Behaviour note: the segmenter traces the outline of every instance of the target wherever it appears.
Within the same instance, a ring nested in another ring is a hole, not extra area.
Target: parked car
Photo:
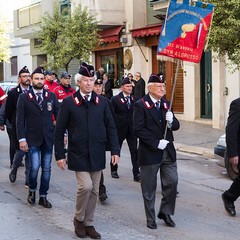
[[[17,86],[17,83],[15,82],[0,82],[0,86],[4,91],[6,95],[8,92],[8,91]]]
[[[232,180],[238,175],[238,171],[237,166],[233,165],[229,162],[229,159],[227,154],[226,143],[226,136],[225,134],[221,136],[217,142],[217,144],[215,148],[214,149],[214,154],[216,159],[220,160],[220,164],[224,167],[225,167],[229,176]]]

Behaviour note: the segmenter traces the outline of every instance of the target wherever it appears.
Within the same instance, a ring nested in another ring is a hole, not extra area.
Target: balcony
[[[37,25],[40,21],[42,14],[42,7],[41,2],[37,2],[37,3],[18,9],[14,11],[14,33],[15,37],[19,37],[27,39],[32,38],[33,38],[34,33],[38,30]]]
[[[99,24],[103,29],[105,28],[122,25],[125,20],[126,20],[125,15],[124,7],[125,1],[123,0],[114,1],[110,0],[71,0],[71,4],[73,8],[73,9],[80,3],[83,7],[87,7],[91,13],[92,14],[93,14],[100,23]]]

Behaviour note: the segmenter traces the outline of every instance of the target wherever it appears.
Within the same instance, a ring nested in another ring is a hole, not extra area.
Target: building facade
[[[176,69],[176,63],[157,60],[156,56],[158,40],[166,11],[169,2],[165,0],[154,1],[144,0],[63,0],[60,1],[61,7],[70,7],[73,11],[80,3],[83,7],[87,7],[99,22],[99,34],[101,37],[101,43],[92,51],[92,62],[96,69],[103,67],[117,88],[120,80],[130,72],[133,74],[140,71],[146,82],[150,74],[161,72],[165,75],[167,88],[167,99],[171,98]],[[230,72],[220,60],[215,61],[211,59],[214,53],[208,52],[204,52],[200,64],[184,62],[181,64],[177,78],[177,83],[173,100],[173,108],[179,119],[191,121],[200,121],[211,125],[215,128],[225,128],[229,105],[232,100],[240,95],[239,90],[239,83],[240,75],[238,71],[231,75]],[[42,16],[47,10],[51,14],[53,7],[53,1],[45,0],[32,0],[26,5],[19,8],[14,11],[14,31],[15,37],[26,39],[30,42],[30,55],[33,69],[49,58],[38,50],[38,41],[35,37],[37,29],[37,24]],[[73,76],[77,71],[79,66],[79,61],[72,61],[69,70]]]

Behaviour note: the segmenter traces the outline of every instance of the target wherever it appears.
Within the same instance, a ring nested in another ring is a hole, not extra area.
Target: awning
[[[101,43],[106,43],[115,42],[119,41],[119,35],[123,27],[124,26],[117,26],[119,27],[114,27],[106,29],[105,29],[98,31],[99,36],[100,34],[100,39]]]
[[[159,35],[162,27],[162,25],[158,24],[159,25],[155,25],[147,26],[142,28],[134,29],[130,30],[132,34],[133,39],[135,37],[144,37],[148,36]]]

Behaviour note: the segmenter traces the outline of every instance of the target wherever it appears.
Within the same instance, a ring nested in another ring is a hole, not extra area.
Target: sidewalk
[[[207,124],[191,122],[180,120],[180,128],[178,131],[174,132],[174,136],[175,140],[174,143],[177,151],[184,152],[193,153],[205,156],[209,158],[214,158],[214,148],[216,145],[217,141],[221,135],[225,134],[225,130],[221,129],[213,129],[211,125]]]

